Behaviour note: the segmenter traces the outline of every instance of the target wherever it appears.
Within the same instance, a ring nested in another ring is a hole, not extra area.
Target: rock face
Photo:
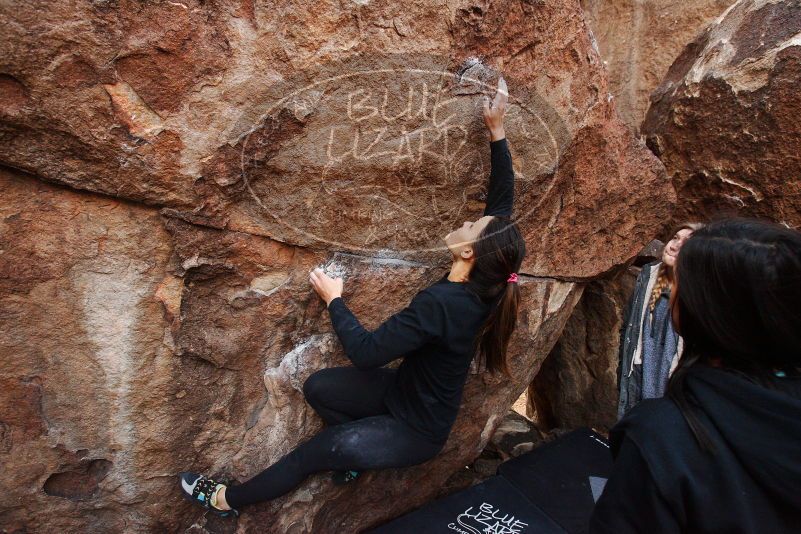
[[[525,273],[588,279],[630,257],[652,236],[651,223],[635,223],[629,212],[660,211],[671,194],[657,162],[623,130],[615,117],[601,63],[582,21],[580,7],[572,1],[497,3],[461,0],[447,5],[426,1],[404,7],[388,2],[329,2],[314,10],[288,0],[262,8],[247,2],[82,3],[53,5],[47,10],[5,6],[6,38],[0,47],[4,60],[0,81],[0,161],[48,180],[174,210],[174,214],[191,222],[271,237],[287,243],[375,255],[386,251],[414,260],[441,258],[442,238],[455,224],[480,214],[488,167],[487,137],[480,115],[481,93],[493,93],[498,70],[506,73],[512,98],[506,126],[518,173],[520,224],[534,252],[526,261]],[[603,242],[604,255],[590,248],[578,262],[572,251]],[[632,184],[653,190],[653,195],[631,195]]]
[[[309,289],[305,273],[329,257],[258,236],[203,227],[158,214],[155,210],[93,194],[77,193],[4,170],[0,176],[3,199],[2,323],[4,359],[0,412],[3,465],[0,487],[8,497],[2,509],[3,525],[35,532],[56,526],[65,531],[177,531],[191,526],[201,514],[179,499],[174,474],[189,467],[244,480],[320,429],[321,422],[301,397],[304,378],[320,367],[346,364],[322,303]],[[512,346],[514,383],[505,383],[486,375],[473,375],[465,389],[465,404],[447,447],[437,459],[418,467],[364,474],[370,493],[355,487],[333,488],[327,476],[314,477],[288,497],[257,508],[239,521],[240,530],[258,532],[261,524],[278,524],[277,531],[327,532],[354,531],[423,503],[451,473],[481,451],[511,402],[530,381],[582,292],[579,285],[547,279],[523,278],[524,307]],[[347,273],[349,286],[359,288],[347,299],[367,328],[373,328],[412,298],[415,289],[433,282],[438,270],[418,264],[354,256],[334,256],[335,265]]]
[[[619,357],[619,333],[626,307],[631,296],[639,269],[632,267],[612,279],[593,281],[586,286],[581,299],[568,320],[559,340],[543,363],[529,389],[529,406],[540,430],[549,431],[555,428],[571,430],[585,425],[605,433],[617,422],[618,386],[617,372]]]
[[[158,478],[181,449],[180,418],[176,417],[176,395],[184,388],[179,379],[183,365],[203,366],[196,361],[178,359],[164,343],[165,328],[164,311],[154,296],[169,278],[167,271],[171,253],[170,237],[155,211],[96,194],[78,194],[3,170],[0,175],[3,202],[0,208],[0,298],[3,366],[0,372],[0,455],[4,468],[0,478],[0,488],[8,498],[0,510],[0,524],[10,532],[40,532],[52,528],[67,532],[84,531],[107,532],[144,512],[143,495],[168,481]],[[101,502],[98,513],[89,512]]]
[[[801,99],[797,85],[801,77],[801,2],[739,1],[684,49],[655,93],[642,129],[649,146],[666,165],[680,199],[675,219],[695,219],[721,214],[738,214],[768,218],[797,228],[801,223],[801,127],[798,120]]]
[[[700,32],[732,4],[734,0],[692,0],[681,2],[669,0],[581,0],[588,23],[597,41],[600,52],[608,71],[610,91],[615,97],[617,111],[626,125],[636,134],[648,108],[650,94],[659,85],[671,64],[685,46]]]
[[[587,280],[622,265],[656,233],[675,199],[661,165],[620,123],[609,100],[604,71],[581,18],[581,7],[574,1],[502,3],[460,1],[446,5],[428,0],[405,6],[390,2],[276,3],[268,8],[245,2],[103,2],[0,6],[5,33],[0,76],[0,343],[3,361],[0,383],[0,523],[6,531],[121,532],[264,532],[357,532],[425,502],[450,475],[478,456],[511,404],[528,385],[558,337]],[[354,484],[334,488],[326,474],[312,476],[290,495],[252,508],[236,522],[217,523],[180,499],[175,474],[186,468],[238,480],[249,478],[321,428],[321,422],[302,398],[302,381],[320,367],[347,364],[324,307],[309,285],[307,271],[322,265],[345,278],[345,299],[364,325],[371,329],[405,306],[416,292],[440,278],[451,261],[441,237],[463,221],[482,214],[490,153],[480,117],[481,95],[492,90],[499,70],[505,73],[513,97],[506,127],[517,171],[516,218],[526,237],[529,254],[521,270],[522,308],[511,346],[513,381],[473,374],[466,384],[461,411],[446,448],[436,459],[417,467],[367,473]]]

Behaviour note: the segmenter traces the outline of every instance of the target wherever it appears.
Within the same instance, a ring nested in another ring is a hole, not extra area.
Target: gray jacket
[[[620,332],[618,379],[619,389],[618,420],[642,399],[642,326],[651,292],[655,284],[661,262],[656,261],[643,266],[636,280],[633,294],[626,309]],[[683,340],[679,337],[677,351],[673,359],[670,372],[672,373],[676,366],[683,349]]]

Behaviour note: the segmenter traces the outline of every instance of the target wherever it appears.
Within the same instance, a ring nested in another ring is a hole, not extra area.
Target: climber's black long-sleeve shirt
[[[446,273],[439,281],[417,293],[408,306],[388,319],[372,332],[365,329],[339,296],[331,300],[328,307],[333,327],[343,345],[346,354],[356,367],[366,369],[380,367],[400,357],[404,358],[398,369],[395,383],[388,391],[385,402],[390,412],[435,443],[444,443],[456,418],[461,401],[463,387],[474,355],[473,341],[490,310],[490,305],[468,290],[464,283],[449,281]],[[491,171],[484,215],[511,216],[514,197],[514,176],[506,139],[491,142]]]

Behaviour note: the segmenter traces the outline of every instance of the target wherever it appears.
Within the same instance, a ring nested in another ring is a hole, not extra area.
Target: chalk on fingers
[[[502,93],[503,95],[508,96],[508,89],[507,85],[503,76],[502,75],[499,79],[498,84],[498,91]]]
[[[493,108],[496,108],[505,103],[507,99],[508,93],[508,89],[505,81],[502,76],[499,80],[496,94],[493,103]]]

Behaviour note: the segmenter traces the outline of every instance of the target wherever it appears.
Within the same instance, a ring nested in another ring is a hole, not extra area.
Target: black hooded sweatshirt
[[[698,405],[699,416],[715,448],[714,455],[702,450],[676,404],[669,398],[645,400],[629,412],[610,432],[612,451],[616,458],[613,472],[594,510],[590,532],[689,532],[762,533],[801,532],[801,380],[798,376],[776,377],[768,388],[731,371],[696,365],[689,369],[686,379],[687,390]]]

